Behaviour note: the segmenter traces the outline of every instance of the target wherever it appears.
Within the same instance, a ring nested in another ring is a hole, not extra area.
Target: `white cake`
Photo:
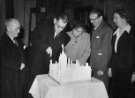
[[[76,62],[74,65],[70,59],[67,59],[67,57],[65,53],[64,52],[63,50],[62,53],[61,53],[59,58],[59,62],[54,63],[53,64],[51,60],[50,62],[49,71],[49,75],[54,79],[60,83],[64,83],[71,82],[79,81],[90,80],[91,78],[91,67],[87,65],[89,64],[87,63],[84,65],[80,65],[79,62],[76,61]]]

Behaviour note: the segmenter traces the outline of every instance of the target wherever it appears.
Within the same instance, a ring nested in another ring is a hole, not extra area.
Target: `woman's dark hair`
[[[73,27],[73,29],[82,28],[86,33],[87,31],[87,29],[85,24],[81,22],[76,22]]]
[[[129,18],[129,13],[127,12],[128,11],[123,8],[118,8],[120,9],[116,9],[113,11],[113,15],[115,13],[119,14],[121,18],[125,19],[128,23],[131,23],[130,16]]]

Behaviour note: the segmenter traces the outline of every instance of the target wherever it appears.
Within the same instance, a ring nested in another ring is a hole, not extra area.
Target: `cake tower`
[[[91,67],[87,65],[89,64],[87,63],[84,65],[80,65],[80,64],[77,60],[76,63],[72,63],[72,61],[69,57],[68,59],[64,51],[64,47],[62,44],[62,53],[60,54],[58,62],[54,63],[53,64],[51,60],[50,62],[49,69],[49,75],[54,79],[60,83],[64,83],[77,81],[90,80],[91,78]]]

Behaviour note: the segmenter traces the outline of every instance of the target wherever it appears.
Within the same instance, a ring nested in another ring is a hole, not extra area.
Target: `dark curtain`
[[[10,18],[14,17],[14,6],[15,8],[14,4],[14,0],[5,0],[6,13],[6,18]]]
[[[5,0],[0,0],[0,8],[1,6],[0,11],[0,36],[3,34],[4,30],[4,25],[5,13]]]

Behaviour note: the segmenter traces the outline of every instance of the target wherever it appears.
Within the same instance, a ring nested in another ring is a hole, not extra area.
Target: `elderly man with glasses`
[[[90,63],[93,69],[93,76],[101,80],[105,83],[106,88],[108,88],[108,84],[107,69],[108,63],[110,59],[111,55],[111,42],[113,30],[112,29],[104,20],[104,18],[101,10],[97,9],[94,9],[90,12],[89,17],[90,21],[93,26],[92,34],[91,45],[91,50]]]

